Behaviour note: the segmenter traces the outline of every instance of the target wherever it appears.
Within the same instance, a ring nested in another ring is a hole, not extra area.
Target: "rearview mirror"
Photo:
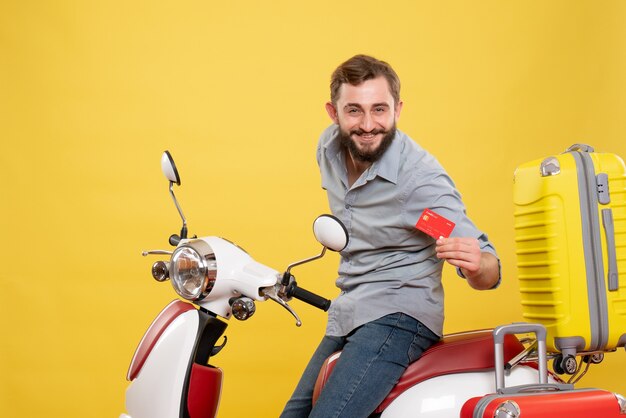
[[[165,176],[170,182],[175,183],[180,186],[181,182],[180,177],[173,159],[169,151],[164,151],[161,160],[161,167],[162,171]]]
[[[313,229],[316,239],[325,247],[333,251],[340,252],[346,247],[349,241],[348,233],[346,228],[340,220],[334,216],[325,214],[326,215],[321,215],[313,222]]]

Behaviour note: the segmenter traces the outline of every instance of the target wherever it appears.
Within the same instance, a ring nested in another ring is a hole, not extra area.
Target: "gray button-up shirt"
[[[476,228],[467,216],[463,202],[451,179],[436,159],[405,134],[398,130],[391,145],[380,159],[372,164],[350,188],[344,154],[337,137],[338,126],[332,125],[323,132],[318,145],[317,156],[323,188],[327,191],[331,212],[345,224],[349,234],[349,245],[342,251],[336,284],[341,291],[330,307],[326,335],[344,336],[359,326],[388,314],[399,312],[405,313],[417,319],[438,335],[442,335],[444,314],[444,295],[441,279],[443,261],[436,257],[435,240],[415,228],[422,211],[428,208],[456,223],[451,236],[478,238],[482,250],[496,255],[495,250],[485,234]]]

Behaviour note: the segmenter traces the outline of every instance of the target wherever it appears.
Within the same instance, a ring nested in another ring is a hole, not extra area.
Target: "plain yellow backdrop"
[[[168,283],[153,282],[149,270],[154,258],[141,258],[141,249],[167,248],[167,237],[181,227],[158,164],[162,150],[170,149],[182,175],[182,187],[176,190],[194,234],[223,236],[243,246],[256,259],[278,270],[320,251],[311,234],[312,219],[328,210],[314,157],[317,136],[329,122],[323,106],[328,97],[328,80],[335,66],[356,53],[368,53],[392,63],[402,79],[403,114],[398,126],[429,150],[446,166],[464,197],[471,218],[490,235],[501,255],[504,281],[499,290],[474,292],[447,267],[445,271],[447,332],[489,327],[521,320],[513,238],[512,175],[521,162],[564,151],[571,143],[582,142],[626,157],[626,2],[620,1],[297,1],[6,1],[0,1],[0,169],[3,190],[0,208],[0,417],[115,417],[124,410],[125,370],[143,331],[161,308],[176,296]],[[300,329],[283,309],[271,303],[259,304],[251,321],[230,323],[227,347],[213,361],[226,371],[220,417],[277,417],[324,328],[326,314],[294,301],[304,323]],[[626,354],[622,348],[589,372],[579,385],[601,387],[625,393]],[[336,254],[294,271],[301,285],[333,298]]]

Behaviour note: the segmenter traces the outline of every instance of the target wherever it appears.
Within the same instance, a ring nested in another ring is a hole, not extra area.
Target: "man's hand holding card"
[[[451,264],[462,269],[463,276],[470,277],[477,273],[480,269],[481,253],[478,240],[471,238],[465,238],[461,237],[449,238],[450,235],[456,224],[430,209],[425,209],[422,213],[416,225],[417,229],[433,237],[436,241],[436,245],[437,257],[445,260]]]
[[[499,266],[497,258],[493,254],[481,252],[479,242],[476,238],[464,237],[449,237],[455,226],[453,222],[438,214],[430,209],[425,209],[421,215],[416,225],[417,229],[433,237],[436,241],[436,256],[459,268],[461,272],[471,286],[477,289],[491,289],[499,283]]]

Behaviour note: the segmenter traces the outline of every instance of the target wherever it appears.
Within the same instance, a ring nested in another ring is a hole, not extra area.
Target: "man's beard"
[[[340,144],[344,147],[348,149],[352,157],[361,162],[372,163],[380,159],[391,144],[396,133],[396,125],[394,124],[390,129],[386,131],[382,129],[375,129],[369,133],[376,135],[383,134],[383,137],[378,147],[374,149],[359,149],[355,140],[352,139],[352,135],[361,135],[366,132],[359,129],[348,132],[344,132],[340,126],[339,133]]]

